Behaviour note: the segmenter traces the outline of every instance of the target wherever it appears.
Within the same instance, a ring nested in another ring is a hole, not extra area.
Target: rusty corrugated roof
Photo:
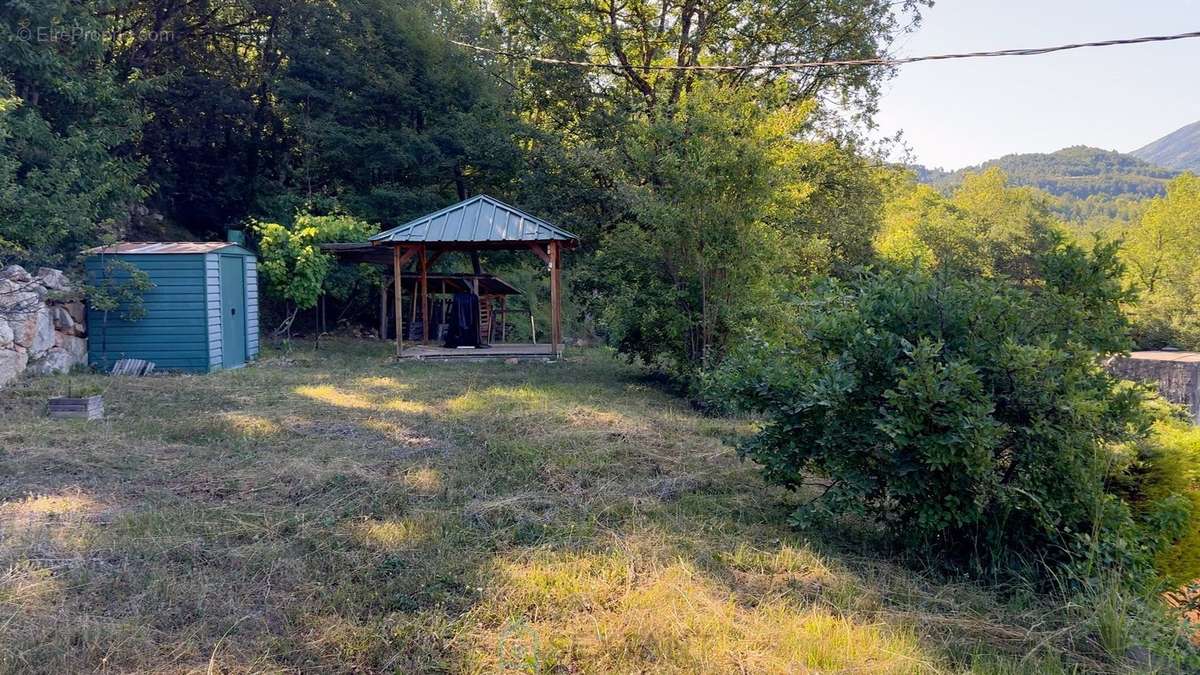
[[[370,237],[370,241],[436,244],[488,244],[561,241],[573,243],[578,241],[578,237],[543,220],[486,195],[479,195]]]
[[[238,245],[231,242],[121,242],[114,245],[90,248],[83,252],[87,254],[199,254],[208,253]]]

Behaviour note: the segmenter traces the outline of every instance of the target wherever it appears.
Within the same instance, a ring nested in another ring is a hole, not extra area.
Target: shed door
[[[244,365],[246,358],[246,334],[244,262],[241,256],[221,255],[220,260],[220,280],[222,319],[222,364],[224,368],[234,368]]]

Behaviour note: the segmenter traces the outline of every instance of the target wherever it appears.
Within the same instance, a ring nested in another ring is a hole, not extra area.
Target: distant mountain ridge
[[[1200,121],[1183,127],[1134,151],[1130,154],[1152,164],[1176,170],[1188,170],[1200,172]]]
[[[1138,199],[1164,194],[1166,182],[1180,173],[1175,169],[1162,167],[1128,154],[1085,146],[1073,146],[1050,153],[1034,153],[1012,154],[974,166],[951,171],[917,165],[909,167],[915,171],[919,180],[941,189],[947,189],[959,183],[966,174],[997,167],[1006,173],[1011,183],[1036,187],[1057,196],[1084,199],[1096,195],[1114,198]]]

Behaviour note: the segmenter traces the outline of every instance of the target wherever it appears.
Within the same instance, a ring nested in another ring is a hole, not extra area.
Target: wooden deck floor
[[[406,344],[400,358],[406,360],[440,360],[444,361],[509,359],[514,358],[522,360],[547,360],[555,358],[550,344],[531,344],[497,343],[485,348],[468,349],[446,348],[436,345]]]

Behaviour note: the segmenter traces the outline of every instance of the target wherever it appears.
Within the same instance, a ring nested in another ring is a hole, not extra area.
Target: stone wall
[[[1200,353],[1173,351],[1146,351],[1132,353],[1129,357],[1113,359],[1107,366],[1112,373],[1124,379],[1142,382],[1153,382],[1165,400],[1187,407],[1194,423],[1200,424]]]
[[[42,267],[34,275],[18,265],[10,265],[0,270],[0,386],[6,385],[24,373],[39,375],[66,372],[74,366],[88,364],[84,304],[76,299],[71,299],[72,285],[61,271]]]

